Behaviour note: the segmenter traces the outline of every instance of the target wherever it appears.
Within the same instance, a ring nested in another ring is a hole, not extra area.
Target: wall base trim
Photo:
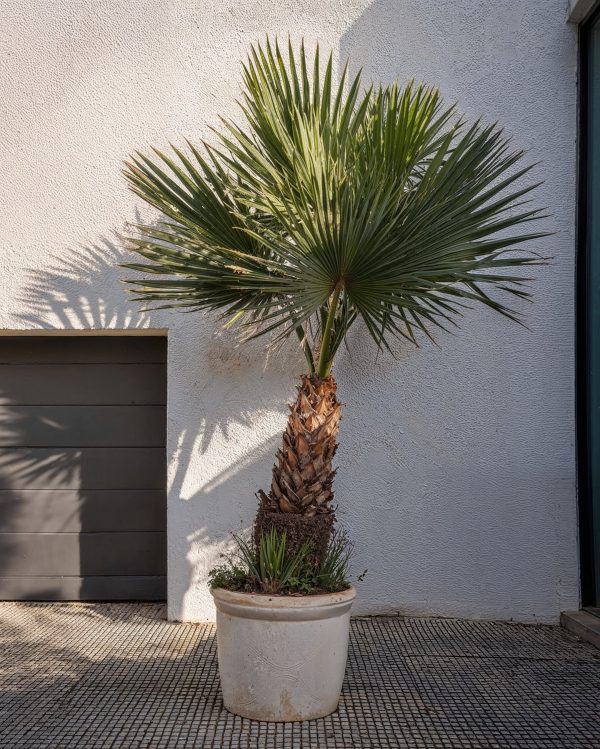
[[[562,612],[560,619],[561,626],[574,634],[580,638],[600,649],[600,618],[584,610],[578,611],[570,611]]]
[[[569,4],[567,16],[567,21],[570,23],[582,23],[591,13],[597,4],[597,0],[569,0]]]

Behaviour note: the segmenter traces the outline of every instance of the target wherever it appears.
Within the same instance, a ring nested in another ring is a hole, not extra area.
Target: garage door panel
[[[21,491],[7,490],[0,492],[0,526],[3,532],[56,533],[111,532],[117,525],[120,531],[163,531],[166,525],[165,490],[115,490],[111,491],[87,490],[25,490]]]
[[[37,576],[42,571],[49,576],[64,576],[131,575],[139,576],[165,574],[166,538],[164,532],[149,533],[113,532],[109,533],[39,533],[35,534],[25,533],[0,534],[2,572],[4,576],[30,575]]]
[[[164,442],[166,411],[165,406],[29,406],[0,406],[0,446],[23,447],[83,447],[126,446],[145,447],[162,446]]]
[[[0,337],[0,364],[54,364],[125,363],[159,363],[166,362],[167,354],[167,337],[151,336],[105,336],[82,337],[24,336],[14,337]]]
[[[160,600],[166,596],[166,339],[159,337],[30,337],[0,338],[0,599],[43,600]]]
[[[166,364],[161,363],[139,364],[42,364],[36,365],[0,364],[0,405],[79,405],[162,404],[166,403]]]
[[[164,487],[165,475],[165,448],[145,448],[0,448],[0,490],[45,489],[115,490],[120,489],[159,489]]]
[[[148,601],[163,600],[166,596],[166,576],[98,576],[85,578],[74,576],[52,577],[0,577],[0,596],[7,600],[66,601],[131,600],[134,590],[136,600]]]

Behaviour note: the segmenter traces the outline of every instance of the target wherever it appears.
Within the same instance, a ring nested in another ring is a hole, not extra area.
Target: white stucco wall
[[[481,310],[469,313],[457,335],[440,337],[441,351],[430,345],[401,351],[396,361],[381,356],[375,365],[373,345],[357,333],[351,354],[342,354],[336,366],[341,398],[347,405],[342,426],[337,489],[339,516],[356,540],[355,570],[370,570],[359,590],[358,611],[555,621],[560,611],[578,607],[578,582],[574,439],[574,225],[576,108],[576,32],[565,23],[566,0],[279,0],[99,0],[95,2],[3,0],[0,34],[0,326],[3,330],[60,329],[169,329],[168,443],[169,463],[168,537],[169,616],[176,619],[211,619],[213,611],[204,579],[231,531],[250,524],[255,508],[254,491],[269,484],[272,459],[302,359],[293,349],[282,359],[266,360],[261,344],[236,350],[231,334],[217,333],[213,320],[173,313],[140,314],[128,300],[113,264],[122,256],[114,233],[140,209],[119,175],[120,162],[134,149],[206,136],[217,114],[234,114],[240,74],[238,63],[252,41],[268,32],[319,43],[365,68],[366,78],[416,78],[436,83],[470,115],[501,121],[534,161],[541,160],[535,176],[545,181],[537,199],[551,210],[553,235],[542,247],[556,262],[536,273],[536,304],[526,308],[529,331]]]

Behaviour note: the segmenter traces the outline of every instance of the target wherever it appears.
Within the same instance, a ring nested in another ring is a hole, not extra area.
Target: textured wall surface
[[[440,337],[440,346],[400,350],[397,359],[378,357],[360,330],[335,366],[345,410],[338,461],[339,517],[356,539],[355,571],[370,570],[359,588],[359,611],[556,621],[560,611],[579,605],[574,450],[573,295],[576,105],[576,33],[565,22],[565,0],[301,0],[273,2],[262,0],[100,0],[94,3],[4,0],[0,30],[0,328],[7,330],[56,329],[169,329],[168,449],[169,457],[169,613],[175,619],[211,619],[214,611],[205,583],[206,572],[227,544],[227,534],[252,522],[255,489],[268,486],[273,456],[302,359],[292,348],[284,357],[268,357],[260,344],[236,349],[231,333],[220,332],[212,319],[173,313],[141,313],[128,301],[114,264],[124,257],[115,233],[145,210],[126,191],[119,164],[133,149],[208,136],[217,114],[233,115],[240,77],[239,63],[250,43],[267,32],[317,42],[374,79],[415,78],[439,84],[448,100],[457,100],[468,115],[501,121],[538,166],[535,175],[544,182],[537,199],[553,214],[547,228],[557,232],[539,248],[556,260],[535,274],[535,304],[526,308],[529,329],[522,329],[482,309],[468,313],[457,335]]]

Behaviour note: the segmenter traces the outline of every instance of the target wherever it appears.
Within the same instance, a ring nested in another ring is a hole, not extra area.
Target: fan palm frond
[[[334,86],[332,56],[321,66],[318,48],[310,64],[303,44],[297,52],[289,45],[286,57],[277,42],[254,46],[243,69],[244,87],[241,106],[246,122],[243,127],[225,120],[216,145],[173,147],[169,155],[155,150],[152,158],[138,153],[126,164],[125,175],[133,191],[163,214],[158,224],[139,224],[129,242],[144,261],[126,266],[147,275],[130,280],[136,298],[164,307],[218,310],[229,316],[249,337],[275,331],[279,338],[296,332],[307,358],[311,374],[328,375],[336,352],[355,321],[361,319],[378,346],[386,348],[398,336],[416,343],[419,332],[431,337],[434,330],[454,323],[465,307],[478,302],[517,321],[519,315],[505,303],[506,293],[527,298],[521,267],[542,262],[540,256],[516,250],[547,233],[526,228],[543,213],[529,204],[529,194],[537,185],[523,181],[532,167],[520,165],[524,152],[512,150],[500,127],[476,122],[469,126],[442,100],[437,89],[412,83],[363,89],[360,74],[348,83],[348,66]]]

